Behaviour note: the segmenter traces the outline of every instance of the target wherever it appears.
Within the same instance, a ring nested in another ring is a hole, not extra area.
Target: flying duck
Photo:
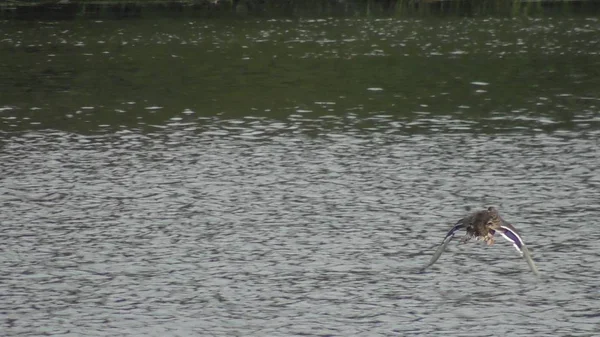
[[[502,218],[494,207],[489,207],[487,210],[477,211],[459,220],[446,235],[442,243],[436,251],[430,261],[423,269],[423,270],[434,264],[439,258],[456,233],[460,230],[465,230],[466,234],[460,241],[464,243],[473,238],[477,240],[481,239],[489,245],[491,245],[495,242],[494,235],[499,234],[507,240],[510,241],[517,250],[525,259],[534,274],[539,275],[538,271],[525,244],[518,233],[516,228]]]

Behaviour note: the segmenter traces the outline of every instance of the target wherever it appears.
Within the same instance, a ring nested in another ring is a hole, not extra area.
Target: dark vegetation
[[[163,16],[184,17],[255,16],[367,16],[372,15],[395,16],[419,14],[428,15],[443,15],[447,14],[464,16],[483,15],[501,15],[584,14],[596,14],[600,12],[600,0],[542,1],[498,0],[452,0],[448,1],[432,0],[137,0],[21,0],[15,1],[5,0],[0,2],[0,17],[5,19],[40,20],[66,20],[80,18],[105,19],[116,19]]]

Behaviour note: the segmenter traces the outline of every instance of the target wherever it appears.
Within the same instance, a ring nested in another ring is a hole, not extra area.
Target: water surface
[[[551,335],[596,336],[600,330],[598,308],[600,188],[598,40],[600,24],[594,17],[528,19],[368,19],[88,21],[0,23],[0,62],[0,173],[0,323],[6,336],[141,336],[288,336],[299,335],[322,336],[526,336]],[[520,230],[543,276],[536,278],[509,243],[501,240],[489,248],[478,242],[454,244],[427,273],[419,273],[451,225],[469,211],[493,205]]]

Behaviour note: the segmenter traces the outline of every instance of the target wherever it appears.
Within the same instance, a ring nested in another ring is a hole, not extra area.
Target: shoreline
[[[502,15],[523,15],[572,14],[594,15],[600,13],[600,0],[523,0],[515,2],[510,0],[317,0],[307,1],[255,0],[92,0],[40,0],[34,1],[18,0],[0,3],[0,19],[37,20],[108,19],[118,19],[165,16],[172,17],[234,17],[257,16],[289,17],[318,16],[397,16],[417,14],[424,15],[457,15],[461,16]]]

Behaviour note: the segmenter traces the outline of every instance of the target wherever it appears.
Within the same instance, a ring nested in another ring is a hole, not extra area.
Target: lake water
[[[597,336],[600,332],[600,154],[600,20],[582,15],[533,18],[460,18],[456,17],[267,19],[165,19],[44,21],[0,21],[0,328],[3,336],[503,336]],[[513,247],[500,238],[494,246],[456,240],[428,272],[420,272],[452,224],[469,212],[494,204],[520,231],[542,275],[537,279]]]

